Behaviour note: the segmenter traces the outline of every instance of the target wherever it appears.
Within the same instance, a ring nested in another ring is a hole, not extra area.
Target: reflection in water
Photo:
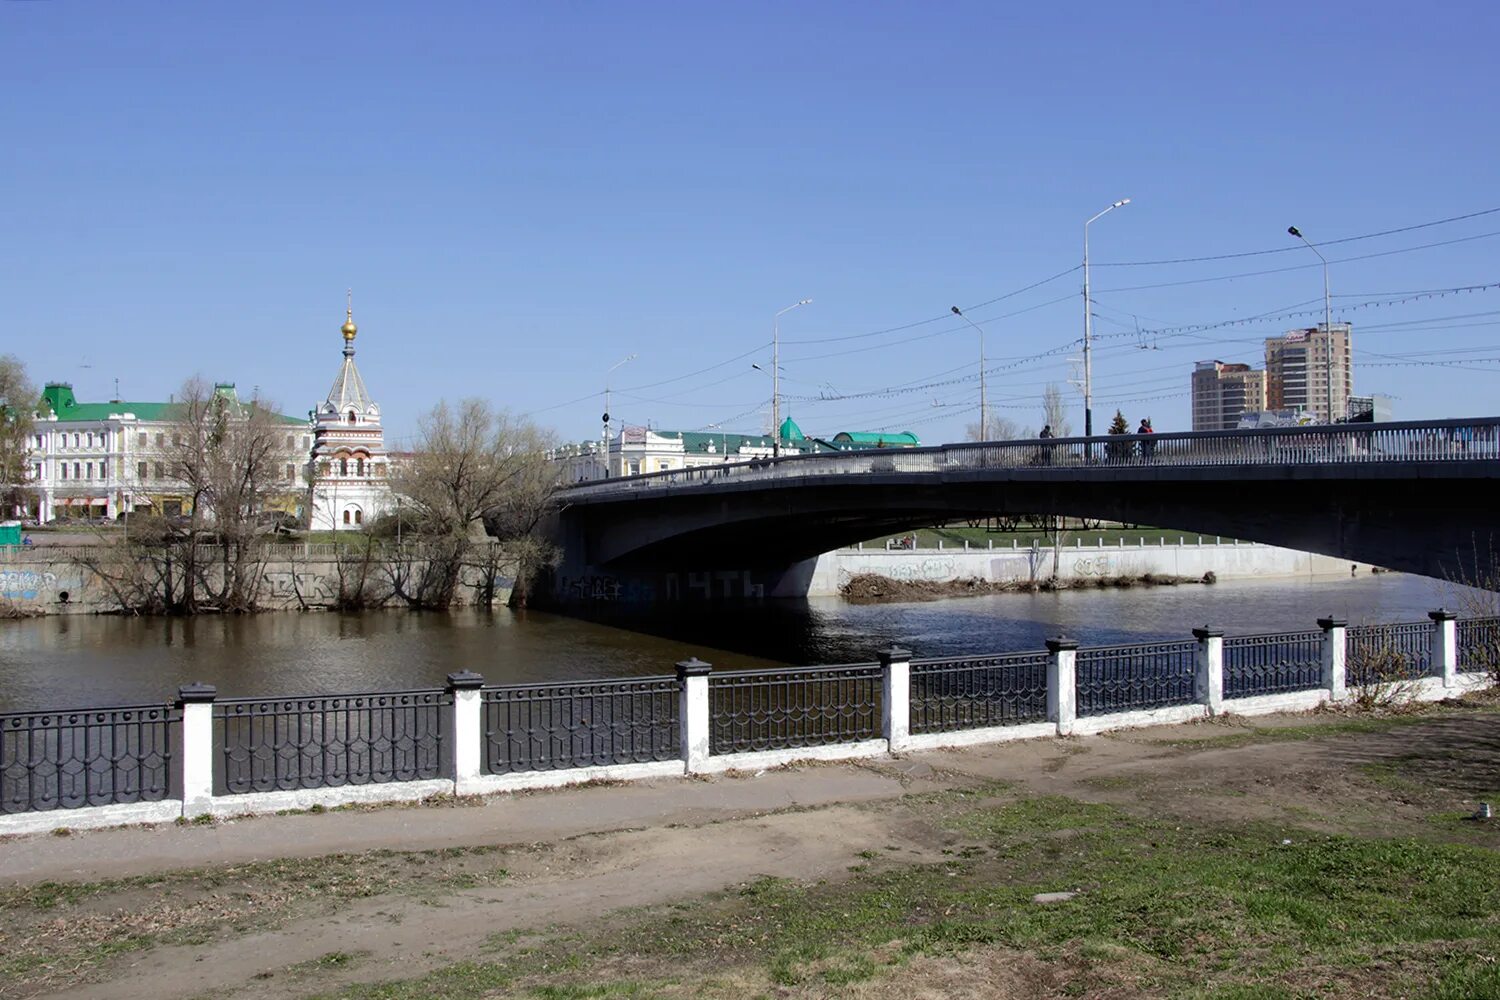
[[[200,680],[215,684],[225,696],[357,692],[439,686],[448,672],[468,668],[500,683],[671,673],[674,662],[696,654],[721,669],[776,665],[869,661],[878,649],[897,643],[922,656],[1039,648],[1046,637],[1064,633],[1090,644],[1186,637],[1192,627],[1211,623],[1232,633],[1311,628],[1322,614],[1346,617],[1351,623],[1419,619],[1437,605],[1461,606],[1454,587],[1420,577],[1385,575],[1355,579],[1251,581],[1204,586],[992,596],[913,604],[852,606],[836,598],[754,605],[686,605],[649,612],[629,608],[595,614],[591,621],[530,611],[468,609],[445,614],[381,611],[356,614],[292,613],[164,619],[76,616],[0,622],[0,710],[157,702],[171,697],[179,684]]]

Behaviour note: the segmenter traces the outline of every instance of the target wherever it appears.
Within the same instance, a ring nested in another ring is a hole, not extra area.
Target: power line
[[[1109,262],[1090,265],[1098,267],[1109,267],[1113,266],[1130,267],[1168,265],[1216,261],[1301,251],[1301,246],[1287,245],[1269,249],[1206,256],[1140,261]],[[1498,207],[1419,224],[1367,234],[1320,242],[1312,245],[1320,247],[1332,246],[1419,230],[1494,214],[1500,211]]]

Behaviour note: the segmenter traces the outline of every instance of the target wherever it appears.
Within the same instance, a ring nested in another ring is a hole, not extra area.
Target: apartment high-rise
[[[1262,411],[1266,408],[1267,373],[1244,364],[1229,364],[1216,360],[1198,362],[1192,375],[1192,430],[1227,430],[1237,428],[1242,413]]]
[[[1330,331],[1322,326],[1291,331],[1279,337],[1266,338],[1265,347],[1267,384],[1266,403],[1269,409],[1299,409],[1311,415],[1320,423],[1332,423],[1335,419],[1344,417],[1353,391],[1352,366],[1352,330],[1350,324],[1333,324]],[[1332,396],[1330,400],[1330,375]]]

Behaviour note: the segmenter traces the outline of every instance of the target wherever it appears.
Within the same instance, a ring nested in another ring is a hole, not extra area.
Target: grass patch
[[[349,900],[394,893],[425,897],[502,882],[509,874],[494,856],[500,848],[478,847],[422,852],[377,851],[302,859],[285,859],[114,880],[73,883],[50,882],[0,889],[0,975],[12,989],[29,989],[85,980],[117,953],[147,949],[160,944],[199,944],[246,931],[269,929],[295,917],[327,913]],[[356,959],[355,953],[334,952],[315,961],[326,971]]]
[[[360,1000],[461,997],[498,989],[529,996],[735,996],[793,991],[815,994],[901,972],[912,959],[962,955],[995,948],[1025,952],[1057,971],[1070,995],[1101,992],[1124,970],[1155,994],[1211,1000],[1264,1000],[1340,993],[1366,975],[1381,986],[1367,995],[1500,996],[1493,957],[1500,945],[1500,857],[1486,849],[1422,841],[1329,836],[1262,826],[1235,829],[1138,819],[1112,807],[1050,796],[982,806],[952,797],[923,811],[975,843],[940,862],[860,872],[846,882],[803,884],[769,876],[695,903],[635,912],[627,922],[513,951],[494,963],[469,963],[412,981],[350,988],[338,996]],[[1078,889],[1081,895],[1062,904],[1037,905],[1034,893]],[[711,983],[731,971],[734,986],[721,993]],[[669,969],[682,989],[663,987]],[[628,958],[630,975],[616,974]]]

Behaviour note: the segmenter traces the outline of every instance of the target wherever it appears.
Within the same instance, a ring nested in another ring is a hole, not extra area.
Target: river
[[[627,609],[589,621],[530,611],[464,609],[444,614],[380,611],[351,614],[282,612],[251,616],[166,619],[74,615],[0,622],[0,711],[163,702],[183,683],[199,680],[215,684],[223,696],[353,693],[440,685],[447,672],[472,668],[494,684],[671,673],[673,663],[694,654],[721,669],[872,660],[874,651],[897,642],[923,656],[1038,649],[1045,638],[1064,633],[1087,645],[1187,637],[1192,627],[1210,624],[1235,633],[1313,628],[1318,617],[1332,613],[1353,623],[1417,620],[1439,604],[1462,611],[1464,597],[1450,584],[1415,576],[1385,574],[1320,580],[1290,579],[1098,591],[997,595],[919,603],[854,606],[835,598],[745,606],[685,605],[648,614]]]

